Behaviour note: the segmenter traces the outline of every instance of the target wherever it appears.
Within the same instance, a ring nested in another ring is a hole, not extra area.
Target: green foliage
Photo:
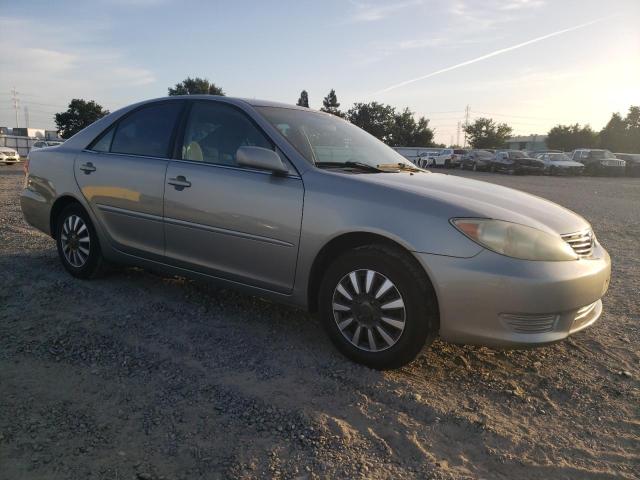
[[[478,149],[489,148],[501,148],[506,142],[512,131],[511,127],[504,123],[496,123],[493,119],[487,118],[478,118],[472,123],[464,127],[464,130],[471,146]]]
[[[552,128],[548,133],[546,143],[548,148],[552,149],[556,149],[564,151],[571,151],[578,148],[591,148],[599,146],[598,134],[592,130],[589,125],[581,126],[577,123],[573,125],[558,125]]]
[[[369,103],[357,103],[346,113],[346,118],[352,123],[391,146],[421,146],[428,147],[433,145],[433,132],[428,126],[428,120],[421,116],[416,123],[413,112],[406,108],[401,112],[397,112],[394,107],[376,102]]]
[[[431,146],[433,141],[434,133],[428,126],[429,120],[421,116],[416,123],[413,112],[409,108],[405,108],[403,111],[394,115],[394,120],[391,132],[391,137],[388,143],[392,146],[407,146],[411,147],[424,146]]]
[[[625,118],[618,113],[613,113],[611,118],[607,124],[600,132],[600,144],[602,148],[608,149],[614,152],[629,153],[640,153],[640,106],[631,106]]]
[[[309,108],[308,92],[304,89],[301,93],[296,105],[304,107]]]
[[[66,112],[55,113],[55,122],[59,133],[61,137],[66,139],[71,137],[97,120],[110,113],[94,101],[86,101],[82,99],[72,99]]]
[[[183,95],[190,95],[203,94],[224,96],[225,94],[221,88],[205,79],[197,77],[194,78],[188,77],[183,81],[177,84],[176,84],[174,88],[168,88],[168,96]]]
[[[331,89],[329,93],[323,100],[323,105],[320,110],[324,112],[333,114],[340,117],[344,117],[344,114],[339,110],[340,104],[337,99],[337,97],[334,89]]]
[[[361,128],[382,141],[386,142],[390,141],[391,131],[393,127],[395,110],[393,107],[379,103],[374,101],[370,103],[355,103],[352,108],[348,110],[346,117],[350,122]]]

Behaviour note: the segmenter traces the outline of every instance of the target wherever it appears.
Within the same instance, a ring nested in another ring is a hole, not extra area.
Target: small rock
[[[631,378],[632,376],[631,372],[624,370],[626,371],[621,371],[620,373],[621,375],[626,377]]]

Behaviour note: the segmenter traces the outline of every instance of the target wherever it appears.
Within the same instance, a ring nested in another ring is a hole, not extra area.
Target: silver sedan
[[[449,342],[502,346],[529,346],[558,341],[598,320],[610,276],[610,258],[583,217],[551,202],[514,190],[482,182],[423,171],[362,130],[335,116],[303,108],[267,102],[211,96],[188,96],[147,101],[115,111],[57,147],[32,152],[28,161],[26,186],[20,199],[26,221],[55,238],[62,265],[71,275],[84,279],[97,275],[105,262],[129,264],[215,282],[317,312],[335,346],[350,358],[375,368],[396,368],[409,362],[438,335]]]

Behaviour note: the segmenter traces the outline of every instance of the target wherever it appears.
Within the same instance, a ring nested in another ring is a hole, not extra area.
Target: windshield
[[[494,155],[490,152],[482,150],[479,150],[474,152],[477,157],[482,158],[492,158],[493,156]]]
[[[548,157],[550,161],[569,161],[570,159],[566,154],[560,153],[552,153],[554,154],[549,154],[549,157]]]
[[[510,151],[509,153],[508,151],[509,158],[526,158],[526,156],[524,153],[517,151]]]
[[[606,150],[593,150],[589,153],[591,158],[600,159],[615,159],[616,157],[610,151]]]
[[[399,164],[414,168],[415,166],[394,150],[363,130],[344,120],[332,115],[317,112],[277,107],[255,107],[273,126],[275,126],[282,134],[309,163],[316,164],[344,164],[345,162],[365,164],[372,167],[380,165]]]

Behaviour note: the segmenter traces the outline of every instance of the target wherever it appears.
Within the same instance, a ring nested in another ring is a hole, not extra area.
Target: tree
[[[419,146],[426,147],[433,146],[434,132],[428,126],[429,119],[420,117],[416,123],[413,112],[408,108],[398,113],[393,106],[372,102],[367,104],[357,102],[346,114],[346,118],[351,122],[391,146]]]
[[[308,92],[306,90],[302,90],[302,91],[296,105],[304,107],[309,108]]]
[[[416,123],[414,114],[409,108],[405,108],[402,112],[394,114],[394,120],[389,141],[389,145],[394,146],[425,147],[432,146],[433,142],[434,132],[428,126],[429,120],[421,116]]]
[[[640,153],[640,106],[631,106],[625,118],[628,134],[628,145],[629,153]]]
[[[190,95],[203,94],[224,96],[225,94],[222,89],[209,81],[209,80],[197,77],[194,78],[188,77],[183,81],[177,84],[176,84],[174,88],[168,88],[168,96],[183,95]]]
[[[109,114],[109,111],[105,109],[94,101],[86,101],[82,99],[72,99],[66,112],[55,113],[55,122],[59,133],[61,137],[66,139],[74,135],[97,120]]]
[[[503,146],[512,132],[512,128],[504,123],[496,123],[493,119],[487,118],[478,118],[472,123],[463,128],[469,140],[471,146],[478,149],[489,148],[499,148]]]
[[[631,106],[625,118],[618,113],[613,113],[611,118],[607,124],[600,132],[600,146],[615,152],[619,152],[640,153],[640,106]]]
[[[391,139],[391,133],[395,120],[395,109],[391,106],[378,103],[374,101],[370,103],[355,103],[352,108],[348,110],[346,117],[350,122],[361,128],[382,141],[386,142]]]
[[[339,109],[340,104],[337,100],[337,97],[334,89],[331,89],[329,93],[323,100],[323,105],[320,110],[324,112],[333,114],[340,117],[344,117],[344,115]]]
[[[546,143],[548,148],[566,151],[571,151],[577,148],[590,148],[598,146],[598,137],[597,133],[593,131],[589,125],[585,125],[582,127],[577,123],[573,125],[557,125],[548,132]]]
[[[625,119],[623,119],[619,113],[613,113],[611,118],[605,127],[600,131],[600,145],[604,148],[617,152],[625,152],[629,151],[629,140],[630,140]]]

